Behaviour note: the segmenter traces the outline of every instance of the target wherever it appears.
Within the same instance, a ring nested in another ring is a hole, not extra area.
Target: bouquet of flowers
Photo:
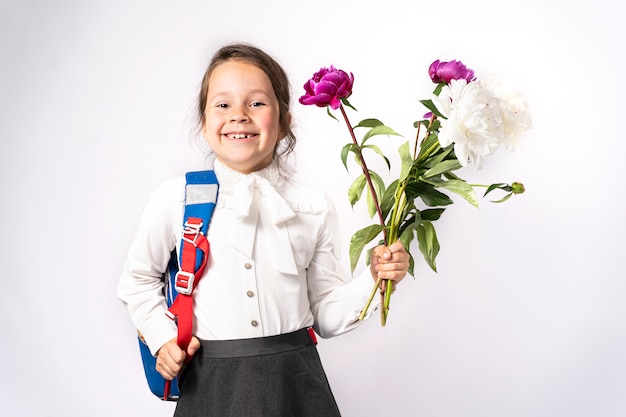
[[[416,137],[412,146],[407,140],[398,149],[400,164],[400,175],[387,186],[379,174],[368,168],[362,151],[372,152],[382,158],[390,170],[391,164],[388,157],[369,139],[381,135],[402,136],[376,118],[365,119],[352,126],[345,108],[357,111],[348,100],[352,93],[354,76],[333,66],[321,68],[304,86],[305,94],[299,98],[300,104],[324,107],[332,118],[336,119],[331,110],[339,110],[348,129],[351,141],[341,149],[341,160],[348,171],[347,158],[352,153],[362,171],[349,188],[348,197],[352,206],[361,199],[366,185],[368,190],[366,198],[370,218],[377,216],[379,221],[357,231],[350,240],[350,263],[352,273],[366,245],[382,234],[381,243],[388,245],[400,239],[409,254],[411,245],[416,239],[419,249],[432,271],[437,271],[436,260],[440,247],[433,222],[441,218],[446,206],[454,203],[448,193],[457,194],[474,206],[479,206],[475,188],[486,188],[483,197],[498,189],[506,194],[493,202],[504,202],[514,194],[524,193],[524,186],[520,183],[470,184],[458,176],[456,171],[471,164],[477,170],[483,166],[484,158],[503,146],[506,150],[516,150],[522,137],[532,126],[528,105],[512,81],[499,77],[476,79],[473,71],[459,61],[443,62],[437,59],[429,67],[430,78],[436,85],[431,98],[419,101],[428,111],[421,120],[415,121]],[[391,281],[378,279],[360,317],[363,319],[377,290],[384,287],[381,314],[382,326],[386,323],[392,291]],[[358,128],[365,131],[359,142],[355,132]],[[413,275],[414,259],[411,254],[409,274]]]

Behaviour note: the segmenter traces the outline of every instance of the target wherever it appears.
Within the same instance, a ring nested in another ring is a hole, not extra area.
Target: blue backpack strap
[[[173,251],[165,276],[164,294],[169,308],[173,305],[175,313],[171,317],[185,322],[185,328],[191,326],[191,320],[193,316],[191,294],[194,286],[201,276],[202,271],[198,271],[198,267],[203,269],[208,256],[208,248],[203,251],[194,241],[199,235],[205,240],[217,200],[219,185],[214,170],[188,172],[186,176],[185,201],[183,220],[183,230],[180,247],[180,255]],[[179,394],[177,377],[172,381],[165,380],[156,370],[156,359],[150,352],[148,347],[140,336],[139,342],[145,374],[151,391],[157,396],[164,400],[177,401]],[[180,272],[180,265],[189,264],[189,259],[183,260],[183,255],[191,249],[183,250],[186,246],[195,245],[195,268],[193,272],[185,274]],[[194,272],[200,272],[199,276],[195,279]],[[181,296],[179,301],[175,302],[179,297],[179,291]]]
[[[209,225],[217,200],[219,185],[214,170],[190,172],[186,173],[185,209],[183,225],[189,217],[196,217],[205,220],[201,230],[204,235],[206,235]]]
[[[203,220],[200,232],[205,236],[207,236],[208,229],[217,200],[219,189],[219,184],[216,176],[213,170],[187,172],[186,176],[185,203],[183,219],[183,230],[185,230],[190,218],[198,218]],[[173,252],[178,258],[170,261],[178,261],[176,268],[168,268],[173,272],[168,275],[169,281],[168,288],[168,293],[172,296],[168,302],[169,308],[178,294],[176,281],[182,260],[182,249],[181,253],[177,255]],[[198,248],[196,250],[196,263],[195,270],[197,270],[203,261],[204,255],[202,251]],[[181,249],[185,241],[184,233],[180,245]]]

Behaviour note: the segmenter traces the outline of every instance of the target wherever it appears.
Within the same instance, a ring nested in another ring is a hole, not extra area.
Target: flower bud
[[[513,194],[521,194],[525,192],[525,188],[523,184],[519,182],[514,182],[511,186],[512,190],[511,190]]]

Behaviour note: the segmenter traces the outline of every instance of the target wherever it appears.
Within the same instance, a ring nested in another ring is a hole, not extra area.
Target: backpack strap
[[[179,270],[173,277],[174,281],[171,286],[174,298],[173,302],[166,313],[170,318],[177,321],[178,330],[177,343],[181,349],[186,350],[192,338],[193,324],[193,291],[203,275],[210,252],[210,245],[206,237],[209,225],[217,199],[219,187],[214,170],[206,171],[188,172],[186,176],[185,203],[179,260]],[[171,381],[166,381],[164,396],[165,400],[169,395]],[[188,354],[185,363],[187,363],[192,359]]]

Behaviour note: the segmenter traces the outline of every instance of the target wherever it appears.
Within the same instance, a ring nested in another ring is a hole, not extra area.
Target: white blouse
[[[358,318],[374,284],[368,268],[348,283],[342,274],[339,257],[338,222],[333,204],[321,191],[302,185],[282,175],[274,164],[252,174],[242,174],[227,167],[216,160],[214,168],[220,185],[218,200],[209,229],[210,254],[205,272],[194,291],[194,334],[200,339],[221,340],[259,337],[291,332],[311,325],[321,337],[332,337],[354,329],[360,323]],[[118,287],[118,296],[126,305],[133,321],[154,353],[165,343],[176,336],[176,325],[167,317],[161,279],[174,246],[179,250],[184,206],[185,178],[181,176],[163,183],[153,192],[140,220],[139,228],[129,251]],[[378,307],[380,297],[374,297],[370,314]]]

